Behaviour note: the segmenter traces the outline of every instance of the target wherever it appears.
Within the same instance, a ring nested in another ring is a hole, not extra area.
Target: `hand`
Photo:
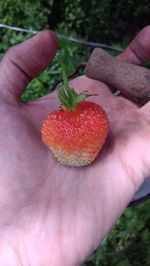
[[[72,85],[79,91],[85,90],[100,94],[96,96],[92,96],[91,99],[103,106],[107,113],[110,121],[110,134],[102,152],[92,165],[77,169],[60,165],[55,159],[48,148],[42,143],[40,131],[44,120],[49,113],[57,108],[59,104],[55,92],[39,99],[25,104],[20,101],[19,97],[31,79],[40,74],[47,66],[55,55],[57,45],[55,37],[51,32],[45,31],[22,43],[9,50],[2,61],[0,67],[0,122],[1,126],[0,135],[0,225],[0,265],[7,266],[11,265],[54,266],[72,266],[79,265],[98,245],[108,233],[128,204],[145,179],[150,173],[150,122],[149,113],[150,107],[149,103],[140,108],[125,98],[113,96],[110,90],[105,84],[91,80],[83,76],[72,81]],[[138,64],[150,58],[150,26],[140,32],[119,59]]]

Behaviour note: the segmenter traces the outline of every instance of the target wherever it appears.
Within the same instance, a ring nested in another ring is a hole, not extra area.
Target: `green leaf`
[[[72,88],[70,86],[70,89],[72,93],[73,96],[76,97],[78,95],[76,91]]]
[[[68,97],[67,99],[66,94],[63,87],[64,86],[60,87],[57,89],[57,95],[63,105],[67,108],[71,107],[68,105],[70,105],[68,101]]]
[[[74,89],[73,88],[69,88],[69,94],[68,92],[69,101],[72,105],[74,98],[78,96],[78,95]]]
[[[80,94],[74,98],[72,105],[72,108],[75,108],[81,101],[85,100],[86,96],[86,95],[82,93]]]

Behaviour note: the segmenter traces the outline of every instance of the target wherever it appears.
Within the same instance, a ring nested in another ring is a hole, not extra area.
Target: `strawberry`
[[[76,167],[87,165],[94,161],[97,156],[102,148],[108,134],[109,126],[108,119],[106,113],[102,108],[102,107],[95,103],[90,101],[86,101],[85,99],[90,96],[83,92],[84,93],[77,94],[74,89],[70,88],[67,80],[65,75],[63,73],[64,85],[57,89],[59,99],[63,105],[57,110],[49,114],[47,118],[44,122],[41,132],[43,141],[50,149],[59,162],[65,165]]]

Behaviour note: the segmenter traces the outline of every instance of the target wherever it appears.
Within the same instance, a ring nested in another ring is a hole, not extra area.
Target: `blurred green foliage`
[[[93,1],[79,0],[74,1],[72,0],[56,0],[58,1],[50,0],[37,0],[33,1],[27,0],[22,1],[20,0],[7,0],[3,1],[0,1],[0,19],[1,23],[16,25],[21,27],[22,26],[26,28],[34,28],[38,30],[49,27],[53,29],[63,31],[67,30],[72,32],[87,39],[110,43],[121,41],[128,37],[133,37],[139,29],[149,24],[150,4],[149,0],[138,1],[130,0],[122,0],[118,1],[112,0],[91,0]]]
[[[133,208],[128,208],[122,216],[114,228],[109,236],[105,239],[100,247],[88,258],[87,262],[82,265],[85,266],[150,266],[150,211],[149,213],[150,205],[150,201],[146,202]]]
[[[93,0],[89,1],[83,0],[56,0],[36,0],[32,2],[29,0],[6,0],[0,2],[0,22],[14,26],[39,30],[50,28],[57,31],[62,34],[78,36],[87,40],[91,40],[99,42],[105,42],[108,44],[116,44],[123,47],[127,45],[130,39],[134,37],[137,32],[149,23],[150,5],[150,0],[137,1],[131,0],[122,0],[118,1],[112,0]],[[103,242],[100,248],[93,253],[83,265],[86,266],[149,266],[150,264],[150,200],[138,206],[127,209],[120,219],[117,224],[107,238]],[[55,82],[61,78],[61,70],[56,59],[54,59],[51,65],[38,77],[31,82],[22,96],[23,101],[35,99],[50,92]],[[60,39],[59,43],[59,47],[58,51],[64,59],[67,73],[71,73],[79,62],[87,60],[91,51],[89,48]],[[0,37],[0,57],[2,58],[4,53],[8,48],[29,38],[32,34],[14,32],[6,29],[0,29],[1,32]]]
[[[136,34],[139,29],[145,26],[149,23],[150,5],[150,0],[142,0],[144,1],[136,0],[136,4],[134,0],[122,0],[118,1],[114,0],[91,0],[93,1],[79,0],[74,1],[70,0],[57,0],[57,3],[54,2],[55,7],[49,18],[49,22],[52,27],[70,30],[78,35],[82,36],[87,39],[103,42],[111,43],[114,42],[123,41],[127,37],[131,37]],[[56,7],[59,11],[59,15],[58,19],[55,19],[55,11]]]
[[[34,27],[38,30],[42,27],[44,27],[47,22],[47,18],[50,14],[50,0],[48,7],[46,4],[47,1],[45,1],[45,5],[44,6],[44,1],[40,0],[34,0],[33,2],[29,0],[22,1],[20,0],[6,0],[4,1],[0,1],[0,19],[1,23],[8,24],[17,25],[17,24],[21,27],[34,28]]]

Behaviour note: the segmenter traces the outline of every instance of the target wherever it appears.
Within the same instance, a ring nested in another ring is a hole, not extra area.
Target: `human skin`
[[[60,104],[54,92],[37,100],[26,103],[21,102],[20,97],[29,82],[47,67],[55,55],[57,48],[56,36],[50,31],[43,31],[32,38],[8,50],[0,65],[0,200],[0,265],[7,266],[31,265],[36,266],[73,266],[80,265],[87,257],[101,242],[107,235],[145,179],[150,175],[150,102],[140,108],[128,100],[122,97],[115,97],[108,86],[100,82],[88,79],[84,75],[70,82],[77,91],[87,90],[91,93],[98,94],[89,99],[101,105],[106,110],[110,123],[110,132],[106,143],[102,151],[94,163],[89,166],[78,168],[64,166],[57,162],[48,148],[42,143],[40,131],[44,120],[48,114],[58,108]],[[150,26],[146,26],[117,59],[140,65],[150,58]]]

